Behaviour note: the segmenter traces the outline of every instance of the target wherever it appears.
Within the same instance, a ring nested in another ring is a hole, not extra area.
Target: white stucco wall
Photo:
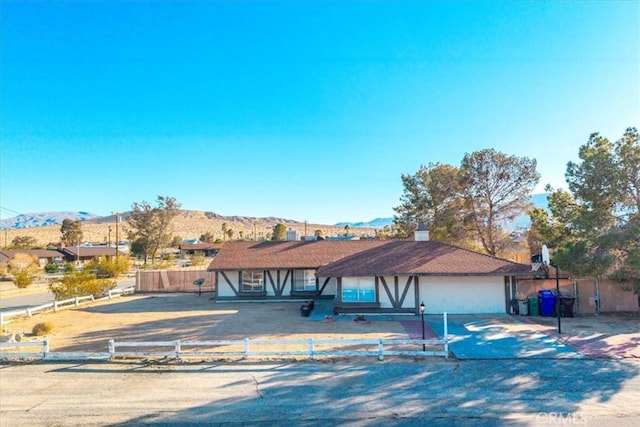
[[[416,307],[415,296],[415,282],[412,280],[402,305],[402,308],[409,308],[413,309]],[[384,289],[383,281],[379,279],[379,300],[381,308],[393,308],[392,302]],[[407,282],[410,278],[407,276],[398,276],[398,294],[397,298],[401,299]],[[384,279],[393,298],[396,299],[395,290],[395,280],[393,276],[385,276]]]

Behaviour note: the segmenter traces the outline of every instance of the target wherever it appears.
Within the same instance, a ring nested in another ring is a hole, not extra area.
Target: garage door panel
[[[488,313],[505,313],[504,279],[500,277],[485,278],[481,277],[455,277],[451,278],[420,278],[420,297],[425,304],[427,314],[440,314],[446,312],[452,314]]]

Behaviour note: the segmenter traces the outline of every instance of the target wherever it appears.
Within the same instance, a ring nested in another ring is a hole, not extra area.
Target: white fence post
[[[77,295],[75,298],[75,306],[77,307],[79,304],[79,298]]]
[[[443,312],[444,330],[444,344],[445,358],[448,359],[449,352],[448,343],[448,327],[447,312]]]
[[[248,359],[249,355],[249,339],[248,337],[244,339],[244,354],[243,358],[246,359]]]
[[[112,297],[112,291],[110,290],[108,290],[108,299],[110,300]]]
[[[57,312],[58,310],[58,302],[56,301],[54,301],[54,307],[53,305],[54,312]]]
[[[241,356],[247,360],[250,355],[263,356],[307,355],[314,360],[318,355],[325,356],[337,355],[358,356],[377,356],[380,361],[384,360],[384,356],[443,356],[448,359],[448,335],[444,339],[426,340],[398,340],[381,338],[356,340],[350,339],[339,339],[333,340],[309,338],[302,340],[254,340],[258,347],[251,353],[249,337],[242,340],[193,342],[187,341],[183,344],[192,347],[215,347],[219,345],[237,347],[231,351],[222,348],[222,352],[215,351],[199,351],[182,353],[182,340],[167,341],[119,342],[112,338],[108,342],[108,353],[83,353],[63,352],[59,353],[50,351],[49,338],[36,342],[0,343],[0,359],[15,357],[26,358],[42,357],[43,359],[66,360],[76,360],[94,357],[108,360],[112,360],[118,356],[138,358],[159,357],[166,358],[175,355],[176,359],[180,360],[184,358],[206,356]],[[415,351],[414,345],[423,341],[431,345],[444,345],[446,351]],[[137,350],[127,351],[126,348],[140,348],[141,347],[170,347],[173,351],[153,351]],[[25,347],[40,348],[34,352],[8,352],[3,349],[12,347]],[[278,350],[274,351],[260,349],[262,345],[279,346]],[[280,349],[284,344],[297,346],[289,351]],[[337,345],[338,348],[325,349],[325,345]],[[301,345],[308,345],[308,350],[300,350]],[[126,349],[116,353],[116,347],[122,347]],[[359,347],[351,350],[347,348],[355,345]],[[316,351],[316,344],[321,345],[320,349]],[[373,346],[377,347],[377,351],[371,351]],[[405,348],[393,349],[399,345]],[[244,350],[236,348],[244,345]],[[362,349],[363,345],[369,348]]]
[[[26,312],[28,316],[28,317],[32,317],[32,313],[30,308],[28,308],[27,307]]]
[[[309,340],[309,355],[310,359],[314,359],[315,346],[313,337],[312,339],[311,337]]]

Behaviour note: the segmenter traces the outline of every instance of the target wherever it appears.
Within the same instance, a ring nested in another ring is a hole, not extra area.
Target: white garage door
[[[439,314],[445,312],[452,314],[491,313],[506,313],[505,301],[504,278],[500,277],[420,277],[420,301],[424,302],[427,314]]]

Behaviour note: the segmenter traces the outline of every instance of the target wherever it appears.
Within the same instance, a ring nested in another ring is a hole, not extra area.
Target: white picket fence
[[[0,311],[0,326],[5,324],[8,318],[26,316],[31,317],[35,314],[42,312],[53,310],[55,312],[63,308],[76,307],[85,302],[93,302],[97,300],[112,299],[113,297],[135,293],[135,286],[131,286],[126,288],[116,288],[108,291],[104,297],[96,299],[92,295],[86,296],[79,296],[59,301],[54,301],[41,305],[18,310],[6,311]]]

